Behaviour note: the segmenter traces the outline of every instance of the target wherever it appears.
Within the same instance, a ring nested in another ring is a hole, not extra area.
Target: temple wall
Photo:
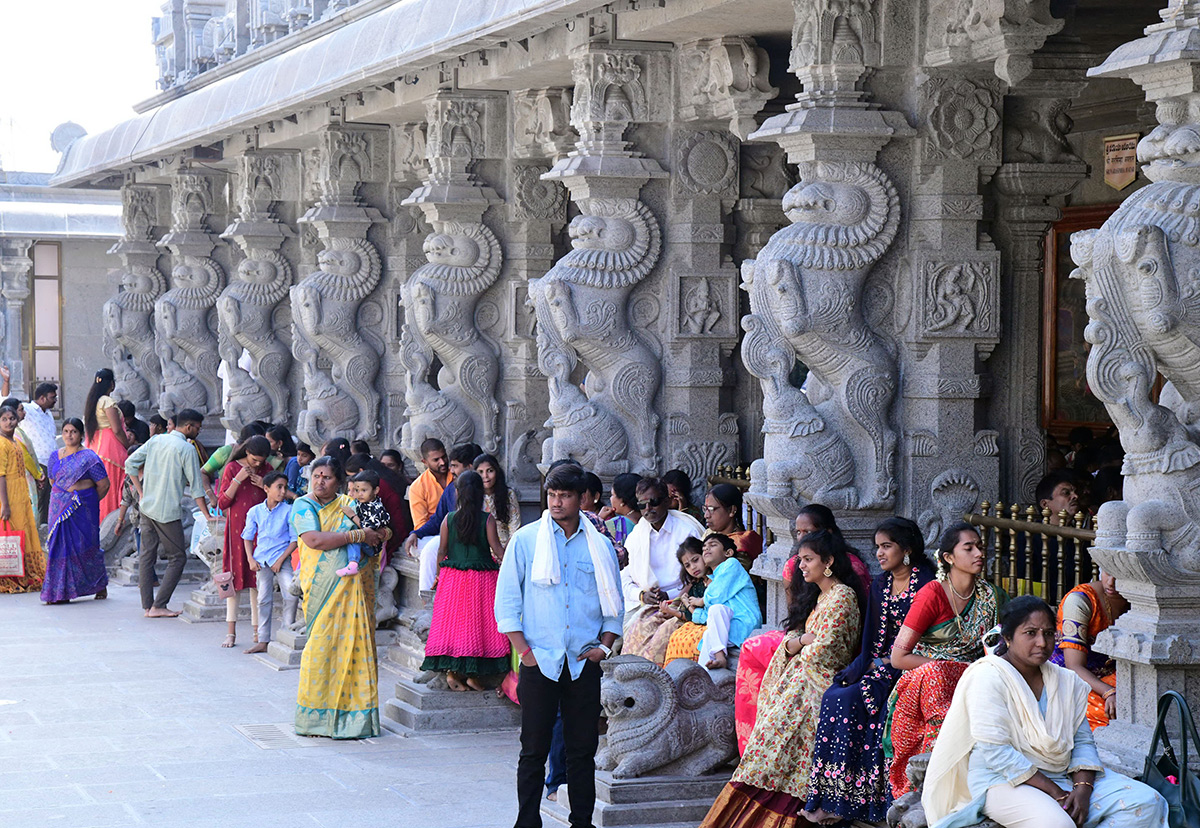
[[[97,311],[113,293],[114,281],[111,275],[115,263],[105,254],[112,244],[111,240],[78,240],[62,242],[63,297],[62,320],[63,375],[60,385],[60,405],[66,416],[82,416],[86,397],[97,371],[108,364],[103,355],[103,318]]]

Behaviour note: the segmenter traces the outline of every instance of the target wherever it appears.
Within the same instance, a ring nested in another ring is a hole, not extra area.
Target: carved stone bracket
[[[530,89],[513,93],[512,100],[513,110],[512,153],[514,157],[524,159],[547,159],[556,160],[566,155],[573,147],[578,137],[571,125],[572,89],[556,87],[543,89]]]
[[[1048,37],[1061,29],[1065,21],[1052,17],[1050,0],[978,0],[966,4],[958,0],[930,0],[926,17],[926,49],[924,60],[926,66],[935,67],[951,65],[990,63],[997,78],[1012,86],[1020,83],[1033,69],[1032,55],[1041,47]]]
[[[778,89],[770,85],[768,78],[769,63],[766,51],[758,46],[752,38],[722,37],[695,41],[679,46],[680,117],[684,120],[728,119],[730,132],[744,141],[756,127],[756,116],[767,102],[778,94]]]

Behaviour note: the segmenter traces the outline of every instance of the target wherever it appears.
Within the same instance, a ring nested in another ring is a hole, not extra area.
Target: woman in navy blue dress
[[[875,531],[876,556],[883,571],[871,584],[859,656],[835,678],[832,687],[824,693],[816,737],[805,809],[809,819],[831,825],[843,820],[884,821],[889,800],[888,772],[882,746],[888,698],[901,673],[890,666],[891,647],[918,590],[935,577],[935,568],[925,553],[921,532],[915,522],[894,516],[882,522]]]

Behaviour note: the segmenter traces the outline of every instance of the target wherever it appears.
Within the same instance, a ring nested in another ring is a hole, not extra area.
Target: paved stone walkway
[[[177,619],[143,619],[136,589],[113,587],[108,601],[80,600],[64,606],[44,607],[35,595],[0,595],[0,826],[26,828],[156,825],[165,828],[300,828],[311,825],[365,828],[508,828],[515,818],[515,765],[518,747],[516,733],[407,738],[388,732],[366,744],[315,739],[280,749],[261,749],[234,726],[291,723],[299,672],[276,672],[241,651],[252,638],[248,623],[239,624],[240,647],[221,650],[224,623],[189,624]],[[391,675],[381,675],[382,695],[390,695]],[[171,605],[177,607],[187,595],[182,586]]]

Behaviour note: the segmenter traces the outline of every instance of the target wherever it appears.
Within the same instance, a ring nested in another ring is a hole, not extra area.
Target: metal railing
[[[708,480],[710,487],[719,484],[730,484],[740,489],[744,495],[750,486],[750,477],[749,466],[740,466],[720,465]],[[743,501],[743,525],[749,529],[756,531],[763,540],[763,546],[764,550],[776,541],[775,533],[768,528],[765,516],[758,512],[748,503]]]
[[[1090,517],[1078,512],[1073,517],[1064,511],[1053,517],[1049,509],[984,501],[980,505],[980,513],[966,514],[965,521],[978,528],[989,555],[989,575],[994,584],[1006,590],[1010,596],[1035,593],[1056,607],[1069,589],[1097,577],[1098,572],[1087,551],[1096,536]]]

